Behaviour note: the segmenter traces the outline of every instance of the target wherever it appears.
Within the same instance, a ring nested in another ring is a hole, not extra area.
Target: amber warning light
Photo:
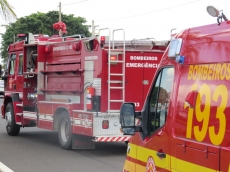
[[[110,60],[113,61],[117,60],[117,55],[112,55],[111,57],[110,55]]]

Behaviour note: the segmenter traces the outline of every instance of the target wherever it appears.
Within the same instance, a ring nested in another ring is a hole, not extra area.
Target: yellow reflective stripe
[[[136,157],[137,145],[129,143],[127,149],[128,152],[128,148],[129,149],[129,153],[127,152],[127,154],[128,156],[136,159]]]
[[[124,169],[127,171],[134,172],[135,171],[135,167],[137,165],[133,162],[126,160],[125,159]],[[136,169],[136,171],[137,171],[137,170]]]
[[[136,164],[136,172],[146,172],[146,166],[141,166],[143,165]]]
[[[177,171],[180,170],[178,171],[194,172],[196,171],[199,172],[197,171],[201,172],[205,171],[206,172],[215,172],[217,171],[206,167],[195,164],[185,161],[184,161],[180,159],[174,158],[176,157],[171,156],[171,165],[172,171]]]
[[[166,153],[166,158],[161,159],[156,155],[157,151],[156,151],[142,147],[139,146],[138,149],[137,149],[137,145],[129,143],[129,144],[131,147],[129,154],[127,154],[129,157],[142,161],[142,162],[147,164],[147,161],[150,156],[153,158],[156,166],[171,171],[175,172],[176,171],[184,171],[189,172],[200,171],[211,172],[215,172],[217,171],[206,167],[205,167],[192,163],[176,158],[167,154]],[[135,163],[129,162],[131,161],[126,160],[124,166],[127,171],[133,171],[133,169],[135,165]],[[145,166],[139,165],[141,164],[136,164],[136,168],[136,172],[146,170],[146,164]],[[168,168],[170,167],[170,157],[171,159],[171,168],[173,169]],[[136,157],[136,149],[137,151],[137,153],[138,157]]]
[[[170,155],[166,155],[166,158],[161,159],[156,155],[157,151],[156,151],[142,147],[138,147],[137,154],[138,155],[137,159],[139,160],[147,163],[148,158],[151,156],[154,160],[155,164],[156,165],[161,168],[163,168],[169,170]]]

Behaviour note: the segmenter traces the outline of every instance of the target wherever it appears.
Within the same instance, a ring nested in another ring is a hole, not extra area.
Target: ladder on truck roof
[[[112,41],[113,46],[113,49],[119,49],[125,46],[126,50],[153,50],[154,46],[167,46],[169,42],[169,40],[161,41],[155,41],[155,38],[144,38],[146,39],[141,39],[125,40],[120,40]],[[111,43],[111,41],[107,40],[105,40],[104,48],[105,47],[109,47],[109,43]]]
[[[107,111],[109,116],[111,113],[118,112],[117,110],[113,111],[110,107],[111,103],[117,102],[124,103],[125,99],[125,33],[124,29],[117,29],[113,30],[112,51],[114,48],[114,32],[119,31],[123,31],[123,47],[122,51],[111,52],[111,47],[110,42],[111,44],[110,37],[110,30],[107,28],[104,29],[99,29],[99,33],[100,31],[101,30],[109,30],[109,34],[108,49],[108,109]],[[114,100],[116,99],[111,99],[111,97],[110,95],[112,90],[116,90],[117,89],[121,89],[121,94],[122,92],[121,99]],[[113,64],[114,63],[120,63],[122,64],[122,68],[120,72],[118,73],[112,73],[111,70],[111,64]],[[110,58],[111,55],[117,55],[117,58],[120,54],[122,57],[122,59],[112,60]],[[123,79],[119,80],[113,80],[110,78],[114,76],[119,76]],[[112,86],[110,85],[116,83],[114,84],[118,83],[122,85],[120,86]]]

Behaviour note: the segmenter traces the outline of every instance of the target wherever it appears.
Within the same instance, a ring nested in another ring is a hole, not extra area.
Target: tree
[[[9,4],[7,0],[0,0],[0,4],[1,8],[0,12],[3,18],[4,19],[9,22],[12,21],[12,20],[17,18],[17,17],[14,11],[13,12],[13,7]]]
[[[51,36],[58,33],[59,32],[53,29],[53,24],[59,21],[59,15],[58,11],[51,11],[47,13],[45,13],[37,12],[25,17],[20,18],[14,23],[9,24],[6,28],[6,32],[2,35],[2,39],[1,56],[4,61],[6,61],[7,55],[7,48],[10,44],[14,42],[14,36],[20,33],[28,33],[30,32],[34,34],[47,34]],[[61,14],[62,21],[66,24],[67,28],[67,35],[83,34],[87,37],[90,36],[90,33],[87,26],[83,25],[83,23],[87,23],[86,22],[85,18],[79,17],[74,17],[74,15],[73,14],[69,15]]]

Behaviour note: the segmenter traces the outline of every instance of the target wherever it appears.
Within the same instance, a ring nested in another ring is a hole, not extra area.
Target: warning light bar
[[[18,37],[20,41],[23,40],[25,40],[26,36],[26,34],[17,34],[17,38]]]
[[[17,37],[25,37],[27,35],[23,34],[17,34]]]

